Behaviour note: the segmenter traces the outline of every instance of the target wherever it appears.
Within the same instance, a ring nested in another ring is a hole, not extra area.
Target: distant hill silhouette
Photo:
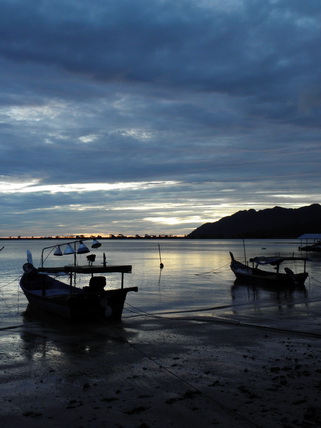
[[[216,222],[203,224],[188,235],[187,238],[196,239],[242,238],[296,238],[305,233],[321,233],[321,207],[318,203],[308,206],[295,209],[289,209],[278,207],[257,211],[253,209],[241,211],[237,212],[231,216],[225,217]]]

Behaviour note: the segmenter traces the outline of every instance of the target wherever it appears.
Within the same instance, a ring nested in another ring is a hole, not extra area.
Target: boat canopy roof
[[[304,234],[298,237],[300,238],[297,239],[321,239],[321,233],[317,234],[313,234],[307,233],[308,234]]]
[[[56,267],[39,267],[38,270],[39,272],[52,273],[58,273],[62,272],[69,273],[81,273],[86,274],[115,272],[126,273],[132,273],[132,265],[118,265],[100,266],[84,265],[82,266],[78,265],[74,266],[73,264],[68,266]]]
[[[287,261],[297,261],[295,260],[307,262],[310,259],[303,257],[271,257],[259,256],[250,259],[250,262],[254,263],[258,265],[262,265],[271,264],[269,265],[277,266],[281,264],[282,262]]]

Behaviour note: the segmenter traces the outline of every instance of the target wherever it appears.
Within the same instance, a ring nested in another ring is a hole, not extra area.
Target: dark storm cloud
[[[168,1],[164,0],[71,1],[51,0],[0,0],[0,71],[0,119],[1,191],[5,198],[0,201],[9,217],[3,231],[13,229],[22,221],[21,212],[30,206],[30,217],[36,220],[34,208],[46,209],[46,219],[42,225],[43,231],[47,221],[64,228],[56,207],[60,206],[65,213],[72,211],[74,221],[90,228],[83,210],[74,207],[90,204],[105,207],[92,220],[92,227],[121,218],[120,231],[139,232],[155,217],[168,228],[185,231],[202,223],[247,207],[262,207],[278,205],[297,206],[320,201],[319,189],[321,80],[320,54],[321,6],[319,0],[304,2],[297,0],[199,0]],[[74,189],[72,184],[106,183],[106,189]],[[151,188],[138,184],[149,181],[164,183]],[[57,192],[44,186],[67,185]],[[146,215],[135,211],[139,206],[146,207]],[[139,183],[125,190],[121,183]],[[108,187],[109,183],[120,183],[114,190]],[[32,219],[23,229],[28,233]],[[25,183],[25,190],[19,189],[19,183]],[[165,218],[173,217],[167,225]],[[180,221],[189,226],[178,226]]]
[[[186,1],[171,2],[167,1],[120,1],[107,2],[92,1],[72,2],[50,1],[2,2],[1,26],[2,32],[1,52],[4,57],[14,61],[48,65],[61,68],[77,74],[86,74],[89,78],[116,81],[154,82],[164,85],[186,86],[205,90],[220,91],[238,95],[265,94],[267,85],[279,91],[284,83],[288,83],[290,76],[304,81],[317,78],[316,71],[309,66],[319,63],[319,26],[320,8],[317,1],[312,1],[305,7],[292,1],[264,2],[259,1],[233,2],[236,6],[227,11],[211,7],[207,8],[196,2]],[[303,48],[308,45],[309,51]]]

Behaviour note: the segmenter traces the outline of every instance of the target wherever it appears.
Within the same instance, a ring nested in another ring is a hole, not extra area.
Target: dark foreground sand
[[[287,324],[271,328],[265,322],[252,325],[223,317],[219,319],[203,317],[173,319],[142,316],[124,319],[123,323],[112,325],[96,325],[56,324],[47,319],[25,318],[20,326],[5,326],[0,333],[1,393],[0,427],[7,427],[142,427],[187,427],[206,426],[237,427],[321,427],[321,337],[319,330],[318,308],[315,308],[312,325],[304,325],[299,318]]]

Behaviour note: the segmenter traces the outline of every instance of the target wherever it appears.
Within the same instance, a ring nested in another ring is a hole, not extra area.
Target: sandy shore
[[[1,331],[1,400],[0,423],[2,427],[59,427],[63,426],[82,427],[187,427],[204,426],[241,427],[321,427],[321,357],[318,312],[316,307],[312,322],[304,325],[298,320],[278,326],[261,323],[247,323],[221,317],[167,318],[143,316],[124,319],[123,323],[111,325],[83,325],[54,323],[47,319],[25,318],[20,326],[3,327]]]

